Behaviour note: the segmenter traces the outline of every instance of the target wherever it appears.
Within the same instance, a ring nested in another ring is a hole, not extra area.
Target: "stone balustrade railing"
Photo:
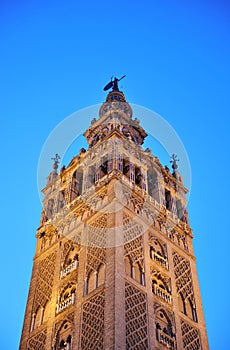
[[[68,274],[72,271],[76,269],[78,266],[78,261],[76,260],[74,261],[68,265],[65,269],[61,270],[60,275],[61,278],[65,277]]]
[[[153,284],[153,290],[154,294],[155,294],[164,300],[169,303],[172,303],[172,299],[171,294],[162,288],[157,285],[158,284]]]
[[[62,311],[71,305],[74,304],[75,300],[75,293],[71,293],[73,294],[67,298],[63,301],[56,305],[56,313],[58,313]]]
[[[175,345],[175,340],[171,337],[162,331],[160,330],[158,330],[158,341],[166,346],[166,347],[170,349],[174,349],[176,348]]]
[[[166,259],[156,252],[154,251],[152,252],[151,253],[151,257],[158,263],[167,269],[168,269],[168,263],[167,259]]]

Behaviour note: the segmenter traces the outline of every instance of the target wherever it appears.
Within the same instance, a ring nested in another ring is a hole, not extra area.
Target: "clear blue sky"
[[[37,165],[41,149],[47,137],[54,127],[66,117],[80,108],[103,102],[106,96],[102,89],[112,75],[127,75],[122,84],[127,100],[154,110],[166,119],[175,129],[186,147],[192,167],[192,189],[189,204],[191,225],[194,230],[194,245],[204,309],[211,350],[229,350],[229,255],[230,234],[229,229],[229,145],[230,17],[230,6],[227,1],[121,1],[19,1],[3,0],[0,5],[1,79],[0,89],[1,141],[1,272],[0,307],[2,315],[0,323],[1,348],[12,350],[18,347],[29,285],[35,245],[35,235],[39,222],[41,207],[37,189]]]

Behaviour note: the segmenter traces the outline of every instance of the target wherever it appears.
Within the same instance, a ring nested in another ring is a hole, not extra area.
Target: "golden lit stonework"
[[[40,226],[37,231],[37,244],[20,346],[20,350],[122,350],[126,349],[139,350],[143,349],[160,350],[166,349],[207,350],[208,344],[194,256],[192,242],[193,235],[189,223],[185,196],[187,192],[177,168],[177,158],[173,154],[172,161],[172,173],[168,167],[163,167],[156,156],[152,154],[150,149],[144,149],[142,145],[147,135],[137,118],[133,119],[131,106],[126,102],[124,94],[113,86],[113,91],[108,93],[105,103],[101,106],[98,119],[93,119],[90,126],[84,134],[88,143],[88,150],[82,148],[77,156],[73,158],[69,165],[58,170],[59,156],[54,157],[53,169],[48,177],[46,186],[43,190],[44,198]]]

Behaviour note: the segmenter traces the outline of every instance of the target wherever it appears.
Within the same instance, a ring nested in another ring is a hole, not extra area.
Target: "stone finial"
[[[53,166],[53,170],[49,175],[47,179],[47,181],[48,183],[55,179],[57,176],[57,171],[59,164],[60,157],[57,153],[55,156],[56,157],[54,157],[50,159],[54,161]]]
[[[51,158],[51,160],[54,160],[53,169],[57,171],[59,163],[60,157],[57,153],[54,158]]]

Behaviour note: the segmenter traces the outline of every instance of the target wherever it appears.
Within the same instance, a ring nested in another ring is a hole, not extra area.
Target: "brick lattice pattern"
[[[56,251],[55,251],[49,255],[44,259],[39,262],[38,272],[38,276],[36,286],[33,309],[34,313],[41,306],[45,306],[48,300],[50,300],[50,299],[52,292],[53,283],[55,266],[56,256]]]
[[[176,280],[177,292],[182,294],[183,295],[185,299],[190,298],[194,303],[194,294],[192,282],[192,278],[190,264],[186,259],[180,256],[177,252],[173,252],[174,273],[175,273]]]
[[[142,233],[142,226],[138,224],[134,221],[127,215],[123,215],[123,226],[124,238],[125,246],[124,244],[125,255],[130,257],[133,263],[139,262],[140,265],[143,269],[143,241],[141,233]]]
[[[101,264],[105,264],[105,256],[106,238],[107,216],[108,215],[104,215],[95,220],[92,226],[91,224],[88,229],[88,240],[89,246],[87,250],[87,258],[86,273],[88,276],[90,272],[98,270],[98,269]]]
[[[183,344],[183,348],[187,350],[201,350],[201,343],[200,338],[199,331],[184,321],[181,321],[181,325]]]
[[[123,224],[124,242],[125,244],[133,240],[138,237],[143,233],[143,229],[142,225],[138,224],[135,220],[135,218],[132,218],[125,214],[123,217]]]
[[[27,349],[28,350],[45,350],[45,346],[46,338],[47,331],[45,330],[35,335],[31,338],[28,340]]]
[[[147,317],[147,311],[146,298],[146,294],[142,292],[131,284],[126,282],[125,287],[125,310],[126,332],[126,349],[133,350],[148,350],[148,340]]]
[[[100,350],[104,349],[103,345],[104,337],[104,316],[105,296],[104,292],[102,292],[94,296],[85,303],[83,304],[82,313],[82,324],[81,345],[81,349],[84,350],[95,349]]]

